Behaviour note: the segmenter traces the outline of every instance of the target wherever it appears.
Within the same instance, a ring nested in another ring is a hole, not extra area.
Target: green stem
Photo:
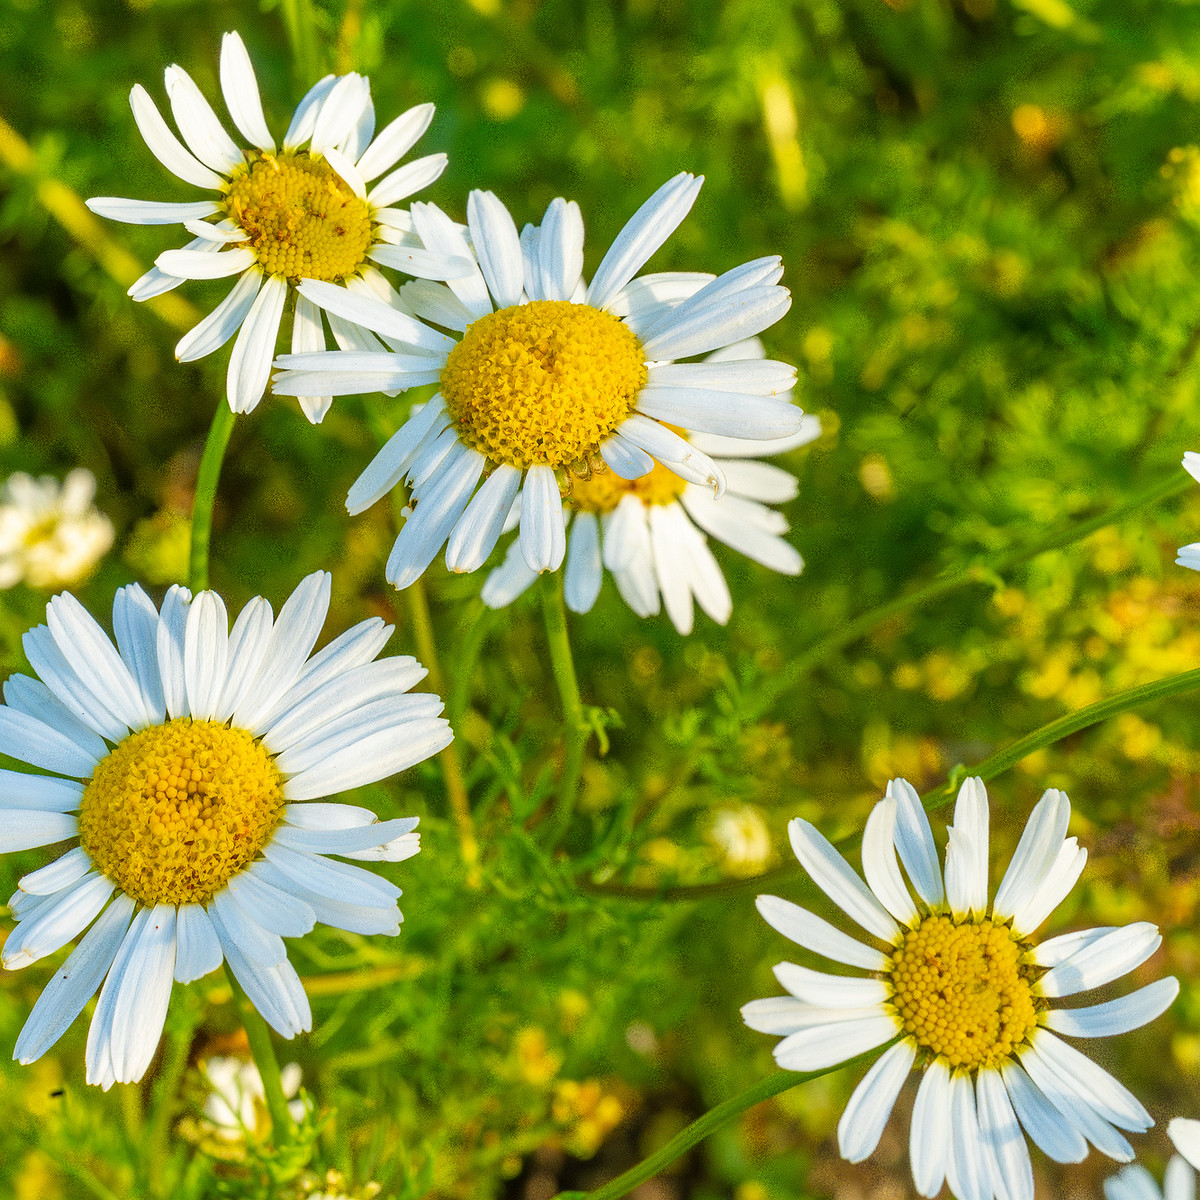
[[[725,1123],[759,1103],[790,1089],[847,1067],[860,1064],[874,1058],[888,1048],[884,1046],[828,1068],[809,1072],[777,1071],[734,1097],[721,1103],[684,1128],[660,1149],[626,1172],[591,1192],[560,1193],[556,1200],[577,1200],[585,1196],[590,1200],[617,1200],[662,1170]]]
[[[252,1055],[262,1080],[267,1108],[272,1119],[274,1143],[278,1146],[291,1141],[295,1133],[295,1126],[288,1109],[282,1087],[280,1070],[271,1039],[270,1031],[264,1019],[247,997],[227,963],[225,972],[233,994],[234,1002],[247,1035]]]
[[[855,642],[881,624],[965,587],[993,584],[997,576],[1018,566],[1043,553],[1072,544],[1144,508],[1182,493],[1194,486],[1194,480],[1177,468],[1121,504],[1085,520],[1065,526],[1031,543],[988,558],[977,560],[914,591],[868,611],[812,644],[788,663],[758,691],[757,708],[762,712],[804,677],[810,669],[835,652]]]
[[[564,720],[564,762],[559,782],[555,821],[549,845],[556,846],[565,833],[574,810],[580,783],[588,732],[568,635],[561,572],[553,572],[542,581],[542,600],[546,633],[552,668],[562,704]]]
[[[921,798],[927,811],[936,811],[954,798],[961,779],[969,775],[977,776],[986,782],[1001,774],[1032,753],[1056,743],[1075,733],[1146,703],[1200,690],[1200,668],[1128,689],[1057,719],[994,753],[972,768],[957,768],[950,780]],[[802,877],[803,872],[797,863],[751,877],[703,885],[687,885],[655,889],[616,884],[599,884],[581,880],[581,885],[590,891],[633,899],[678,900],[698,900],[720,895],[735,894]],[[834,843],[840,848],[855,842],[862,834],[855,834]]]
[[[218,403],[206,440],[199,468],[193,502],[189,572],[189,586],[193,593],[208,588],[209,553],[214,505],[222,464],[235,421],[235,415],[224,399]]]
[[[467,710],[476,664],[490,628],[493,611],[477,600],[472,605],[470,614],[465,622],[466,629],[460,638],[454,676],[447,695],[447,717],[457,737],[460,732]]]

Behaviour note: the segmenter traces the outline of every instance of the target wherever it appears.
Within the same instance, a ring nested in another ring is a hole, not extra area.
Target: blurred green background
[[[690,639],[629,613],[611,587],[571,632],[585,702],[610,711],[606,757],[593,745],[565,855],[545,850],[547,800],[561,750],[561,717],[535,598],[481,616],[478,575],[454,578],[435,565],[420,595],[394,596],[382,577],[394,527],[387,503],[349,520],[344,493],[409,401],[342,398],[315,429],[290,400],[270,398],[236,426],[217,505],[212,580],[236,608],[257,592],[278,604],[311,569],[334,572],[329,638],[371,612],[398,622],[390,653],[414,651],[422,597],[428,598],[482,851],[480,879],[469,885],[436,762],[358,797],[382,813],[421,813],[424,852],[388,873],[405,887],[405,931],[395,943],[320,930],[291,947],[314,1001],[315,1031],[287,1048],[323,1115],[310,1174],[281,1184],[255,1145],[215,1148],[197,1118],[205,1091],[189,1067],[177,1101],[161,1061],[140,1085],[101,1093],[82,1084],[83,1020],[34,1068],[12,1066],[7,1051],[57,958],[0,980],[0,1196],[297,1196],[338,1171],[348,1194],[541,1200],[611,1178],[703,1111],[772,1070],[770,1039],[742,1027],[738,1005],[779,991],[769,968],[793,949],[757,918],[751,874],[788,865],[786,821],[802,814],[836,837],[856,832],[889,777],[902,774],[923,791],[1046,721],[1121,689],[1200,665],[1200,579],[1172,563],[1176,546],[1200,538],[1200,489],[1187,490],[1177,462],[1197,438],[1200,229],[1200,5],[1182,0],[627,0],[323,2],[312,9],[319,37],[294,54],[283,6],[192,0],[5,0],[0,28],[0,469],[62,474],[77,464],[94,470],[118,545],[81,594],[103,621],[120,582],[164,585],[181,574],[181,542],[203,436],[223,392],[226,351],[195,365],[173,362],[177,329],[123,292],[178,232],[109,225],[80,216],[75,197],[193,198],[141,145],[126,100],[137,81],[162,103],[162,68],[178,61],[216,102],[220,33],[236,27],[247,42],[276,132],[312,79],[330,69],[367,72],[381,124],[416,102],[435,101],[438,116],[415,153],[448,152],[450,169],[425,195],[462,220],[469,188],[494,189],[523,224],[559,194],[580,202],[588,229],[587,272],[643,198],[680,169],[707,176],[695,209],[650,267],[718,272],[762,254],[782,253],[794,306],[765,337],[769,353],[800,366],[799,402],[824,422],[820,441],[781,460],[802,482],[788,515],[808,567],[799,579],[780,578],[718,549],[736,604],[727,629],[700,617]],[[1187,696],[1127,714],[1030,757],[993,784],[993,872],[1003,868],[1029,809],[1047,785],[1069,792],[1089,871],[1047,930],[1148,919],[1164,927],[1164,948],[1138,976],[1180,975],[1182,999],[1159,1023],[1095,1049],[1160,1119],[1200,1113],[1195,1084],[1200,1067],[1200,726]],[[638,1192],[639,1200],[785,1200],[913,1196],[905,1145],[911,1086],[872,1161],[854,1168],[838,1159],[833,1130],[856,1073],[838,1073],[753,1109]],[[228,993],[216,977],[175,993],[163,1062],[189,1063],[240,1046]],[[1185,491],[1084,539],[997,572],[987,564],[1176,475]],[[24,670],[19,634],[40,619],[46,595],[19,586],[0,599],[0,666]],[[1106,1159],[1063,1170],[1035,1155],[1040,1197],[1098,1196]],[[964,584],[837,643],[848,622],[943,576]],[[723,819],[769,836],[752,854],[722,839]],[[0,861],[3,886],[46,858],[33,851]],[[175,292],[207,312],[228,284]],[[1168,1151],[1158,1130],[1138,1142],[1152,1166]],[[792,872],[770,888],[815,903]]]

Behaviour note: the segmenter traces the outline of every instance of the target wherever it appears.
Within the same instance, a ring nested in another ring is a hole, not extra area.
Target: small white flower
[[[801,556],[782,536],[789,528],[784,516],[767,505],[795,498],[798,482],[789,472],[753,459],[802,446],[820,435],[818,418],[802,415],[800,428],[790,436],[769,441],[750,441],[714,434],[679,431],[685,441],[708,454],[728,485],[719,499],[708,486],[688,481],[660,463],[635,481],[610,472],[569,480],[570,489],[562,501],[567,544],[564,590],[566,606],[576,613],[589,613],[599,596],[604,568],[609,570],[623,599],[639,617],[656,616],[663,606],[679,634],[688,635],[694,624],[693,598],[711,618],[724,625],[731,614],[732,600],[722,572],[706,541],[705,532],[767,568],[796,576],[804,566]],[[529,588],[538,576],[525,559],[520,539],[513,539],[503,563],[491,572],[480,595],[491,608],[505,607]],[[737,362],[765,357],[757,338],[710,356],[704,361]],[[505,527],[511,530],[519,522],[524,499],[517,495]]]
[[[721,851],[726,868],[736,874],[753,874],[761,870],[770,859],[772,850],[770,835],[761,812],[755,806],[743,805],[737,808],[722,808],[717,810],[708,832],[708,839]]]
[[[911,1124],[910,1157],[917,1192],[935,1197],[945,1182],[959,1200],[1034,1200],[1033,1177],[1026,1135],[1056,1162],[1082,1162],[1090,1144],[1120,1162],[1133,1160],[1133,1149],[1119,1130],[1142,1132],[1154,1123],[1144,1107],[1117,1080],[1057,1035],[1079,1038],[1109,1037],[1142,1026],[1166,1010],[1179,992],[1175,978],[1162,979],[1118,999],[1079,1008],[1052,1007],[1052,1002],[1107,984],[1145,962],[1162,940],[1149,922],[1063,934],[1035,946],[1030,938],[1075,885],[1087,854],[1066,832],[1070,813],[1067,795],[1051,788],[1034,809],[993,901],[988,900],[989,812],[983,781],[972,778],[960,788],[942,873],[927,816],[914,789],[904,780],[893,780],[866,822],[861,851],[866,884],[808,821],[793,819],[788,829],[797,858],[815,883],[871,937],[870,945],[851,937],[814,914],[776,896],[759,896],[758,909],[771,926],[813,953],[872,973],[867,978],[825,974],[787,962],[776,967],[776,976],[791,995],[751,1001],[741,1011],[749,1027],[784,1037],[773,1052],[780,1067],[798,1071],[819,1071],[888,1044],[855,1090],[838,1125],[839,1148],[848,1161],[859,1162],[874,1152],[899,1092],[914,1065],[923,1068]]]
[[[1200,543],[1193,543],[1179,548],[1176,564],[1195,570],[1200,570]],[[1200,482],[1200,453],[1188,451],[1184,456],[1182,463],[1184,467],[1193,478]]]
[[[3,946],[3,966],[13,970],[38,961],[88,930],[40,995],[16,1043],[14,1058],[29,1064],[56,1042],[101,987],[87,1042],[87,1080],[102,1086],[139,1080],[152,1059],[164,1022],[173,980],[189,983],[227,963],[252,1002],[284,1038],[312,1027],[308,1001],[282,939],[306,934],[318,922],[363,934],[398,934],[400,889],[378,874],[325,857],[396,862],[419,851],[416,817],[379,822],[369,809],[314,800],[390,776],[434,754],[452,739],[437,696],[406,693],[427,673],[411,656],[375,660],[392,630],[377,618],[362,622],[310,657],[328,609],[330,577],[321,571],[304,579],[275,619],[265,599],[252,599],[229,630],[225,606],[218,594],[172,587],[160,611],[136,584],[117,591],[112,611],[117,647],[71,594],[56,596],[47,607],[47,623],[26,633],[23,645],[38,679],[16,674],[5,681],[0,712],[0,751],[53,775],[0,771],[0,853],[78,839],[77,847],[22,879],[8,905],[17,922]]]
[[[1167,1165],[1161,1192],[1150,1172],[1139,1164],[1129,1165],[1103,1183],[1105,1200],[1196,1200],[1196,1172],[1182,1156],[1174,1155]]]
[[[88,576],[113,543],[114,533],[110,520],[93,505],[97,481],[89,470],[80,468],[69,472],[61,485],[49,475],[36,479],[21,471],[10,476],[0,492],[0,588],[10,588],[19,582],[49,590],[75,585]]]
[[[266,1114],[265,1091],[260,1073],[254,1062],[232,1057],[213,1057],[202,1064],[203,1073],[212,1090],[204,1104],[204,1114],[217,1136],[233,1142],[256,1134]],[[288,1111],[297,1123],[304,1118],[307,1108],[303,1100],[295,1099],[301,1080],[301,1068],[294,1062],[285,1065],[280,1072],[282,1094],[289,1100]]]
[[[412,226],[408,211],[392,206],[439,178],[447,157],[436,153],[386,173],[419,140],[433,119],[433,104],[408,109],[374,137],[375,117],[368,80],[357,74],[324,76],[302,99],[278,148],[266,124],[254,70],[239,34],[224,34],[220,63],[221,87],[230,116],[249,148],[234,142],[188,73],[175,64],[165,70],[166,91],[183,143],[172,133],[146,90],[137,84],[129,96],[135,120],[151,152],[175,176],[212,194],[209,199],[178,204],[100,196],[86,202],[100,216],[135,224],[183,224],[194,239],[184,247],[160,253],[154,268],[132,285],[129,294],[141,302],[193,279],[239,278],[224,300],[177,344],[176,357],[189,362],[213,353],[238,333],[227,371],[227,396],[234,413],[253,410],[266,389],[285,303],[298,281],[335,280],[384,304],[397,303],[396,294],[373,263],[397,267],[414,276],[441,278],[458,267],[412,248],[398,248]],[[325,348],[321,302],[296,295],[291,347],[294,353]],[[362,326],[326,312],[336,343],[346,351],[382,351],[385,346]],[[329,396],[309,396],[300,402],[310,422],[320,422],[332,401]]]
[[[331,283],[301,283],[301,295],[408,347],[392,354],[325,353],[281,355],[274,391],[299,396],[389,391],[437,382],[440,391],[401,427],[349,491],[347,509],[357,514],[407,479],[415,502],[393,548],[385,575],[399,589],[419,578],[444,544],[451,571],[478,570],[495,546],[519,490],[521,555],[532,572],[559,569],[567,552],[562,496],[571,490],[570,480],[609,470],[622,479],[639,479],[659,463],[679,477],[720,495],[727,476],[694,437],[688,441],[676,429],[745,440],[790,438],[804,428],[804,416],[789,399],[797,372],[788,364],[772,361],[677,362],[749,339],[781,318],[791,305],[778,256],[755,260],[715,277],[692,273],[636,274],[687,215],[703,181],[682,173],[663,185],[629,221],[605,255],[589,286],[582,277],[584,230],[579,207],[560,198],[552,201],[540,225],[518,231],[506,207],[491,192],[471,192],[465,230],[430,203],[411,207],[416,240],[427,254],[444,256],[446,285],[420,280],[402,289],[401,302],[414,316]],[[465,260],[471,270],[453,275],[449,264]]]

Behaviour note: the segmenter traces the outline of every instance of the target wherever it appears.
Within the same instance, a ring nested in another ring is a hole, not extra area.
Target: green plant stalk
[[[575,1192],[559,1193],[558,1200],[617,1200],[658,1173],[725,1123],[761,1102],[793,1088],[848,1067],[861,1064],[876,1057],[889,1047],[884,1046],[830,1067],[810,1072],[777,1071],[735,1096],[714,1107],[683,1129],[660,1149],[615,1179],[589,1193]]]
[[[206,439],[200,463],[193,501],[188,583],[193,594],[208,587],[209,579],[209,555],[214,505],[221,469],[236,417],[226,400],[220,399]]]
[[[1194,481],[1178,468],[1122,503],[1086,520],[1060,528],[1031,543],[988,558],[977,560],[916,590],[870,610],[816,641],[788,663],[760,689],[757,708],[762,712],[804,677],[808,671],[835,652],[855,642],[881,624],[966,587],[992,583],[997,575],[1010,570],[1045,552],[1070,545],[1151,505],[1183,493],[1194,486]]]
[[[271,1040],[269,1028],[261,1015],[249,1000],[226,962],[224,969],[233,994],[234,1003],[246,1032],[253,1058],[262,1080],[266,1105],[272,1119],[274,1141],[277,1146],[289,1143],[295,1136],[295,1126],[288,1109],[281,1082],[281,1073]]]
[[[542,600],[546,634],[552,669],[563,709],[564,723],[564,762],[558,785],[556,811],[550,842],[551,847],[556,846],[565,834],[573,813],[579,789],[588,732],[568,635],[561,572],[552,572],[542,582]]]
[[[954,798],[962,777],[977,776],[986,782],[1005,772],[1025,757],[1100,722],[1148,703],[1200,690],[1200,668],[1128,689],[1052,721],[994,753],[973,767],[956,769],[951,780],[928,793],[921,799],[926,811],[936,811]],[[798,863],[744,879],[724,881],[719,883],[651,889],[611,884],[593,884],[581,879],[581,885],[591,891],[634,899],[695,900],[753,890],[804,876]],[[839,840],[835,845],[840,848],[858,841],[860,833]]]
[[[306,88],[319,77],[318,42],[312,0],[281,0],[280,8],[291,49],[296,72],[302,86]]]

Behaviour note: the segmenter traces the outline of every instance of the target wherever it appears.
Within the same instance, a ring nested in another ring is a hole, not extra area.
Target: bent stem
[[[271,1040],[270,1031],[264,1019],[250,1001],[226,962],[224,970],[233,994],[234,1003],[246,1033],[254,1061],[262,1080],[266,1105],[272,1120],[274,1141],[277,1146],[291,1142],[296,1132],[282,1088],[280,1069]]]
[[[809,1072],[777,1071],[736,1096],[717,1105],[682,1130],[659,1150],[612,1181],[591,1192],[575,1192],[559,1193],[558,1200],[617,1200],[658,1173],[725,1123],[759,1103],[790,1089],[848,1067],[861,1064],[879,1055],[898,1039],[893,1042],[829,1067]]]
[[[565,727],[564,734],[564,761],[558,788],[555,820],[549,845],[553,849],[565,834],[574,810],[579,787],[588,732],[568,635],[561,573],[555,571],[542,581],[542,599],[546,633],[552,668],[562,704]]]
[[[213,514],[217,488],[223,461],[235,420],[235,415],[227,402],[222,398],[218,403],[206,440],[200,463],[193,501],[189,566],[189,586],[193,594],[208,587],[209,554]]]

